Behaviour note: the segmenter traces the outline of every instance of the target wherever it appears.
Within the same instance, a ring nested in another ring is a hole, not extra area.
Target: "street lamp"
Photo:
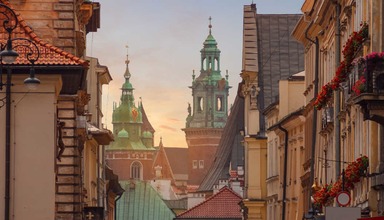
[[[11,64],[16,61],[16,60],[19,55],[15,50],[18,48],[24,52],[24,57],[31,63],[30,74],[28,78],[23,83],[30,89],[35,89],[40,82],[35,76],[34,64],[39,58],[40,54],[38,46],[30,39],[22,38],[11,38],[12,32],[18,25],[18,20],[14,11],[6,5],[0,3],[0,15],[3,23],[3,27],[8,34],[6,45],[1,44],[0,61],[0,92],[5,85],[6,89],[5,97],[0,99],[0,108],[4,106],[4,101],[5,99],[6,113],[5,136],[5,191],[4,220],[10,220],[10,174],[11,168],[10,164],[11,154],[11,103],[12,69],[10,65],[6,66],[7,71],[5,84],[3,82],[2,77],[4,64]],[[13,42],[15,42],[15,46],[13,48]]]

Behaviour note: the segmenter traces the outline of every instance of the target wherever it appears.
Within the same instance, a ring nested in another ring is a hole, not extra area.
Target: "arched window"
[[[223,111],[223,97],[221,96],[217,96],[216,105],[216,110],[219,111]]]
[[[200,112],[204,110],[204,98],[202,97],[198,97],[198,112]]]
[[[136,161],[131,164],[131,178],[133,179],[137,179],[141,180],[142,178],[142,166],[140,162]]]

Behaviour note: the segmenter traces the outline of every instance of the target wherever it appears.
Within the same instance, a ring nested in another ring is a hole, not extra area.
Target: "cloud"
[[[176,131],[180,130],[166,125],[160,125],[159,127],[163,129],[164,129],[176,132]]]

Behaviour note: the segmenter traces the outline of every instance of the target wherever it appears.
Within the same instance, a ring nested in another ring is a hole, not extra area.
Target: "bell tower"
[[[193,71],[191,88],[193,100],[192,105],[188,104],[188,115],[186,121],[186,127],[184,130],[189,150],[189,171],[188,184],[197,187],[207,173],[214,159],[214,156],[218,146],[224,126],[225,126],[228,114],[228,95],[230,87],[228,83],[228,71],[223,79],[221,75],[220,64],[220,55],[221,51],[218,49],[216,41],[212,34],[211,16],[209,19],[209,33],[203,44],[203,48],[200,51],[201,55],[200,64],[200,74],[196,78],[195,71]]]
[[[109,166],[110,166],[119,177],[120,180],[128,180],[132,179],[147,180],[152,179],[152,165],[156,150],[153,145],[154,130],[147,117],[141,100],[136,104],[133,92],[134,88],[130,80],[132,75],[129,70],[129,66],[128,51],[126,61],[125,60],[126,68],[123,76],[124,78],[124,82],[121,88],[121,95],[119,104],[115,103],[113,105],[112,119],[114,142],[106,148],[105,156]]]

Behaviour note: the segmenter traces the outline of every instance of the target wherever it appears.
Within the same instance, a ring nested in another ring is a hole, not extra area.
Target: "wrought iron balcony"
[[[356,104],[361,106],[364,116],[364,120],[371,120],[384,125],[384,61],[381,59],[376,59],[374,58],[370,60],[366,59],[365,62],[356,65],[349,77],[347,81],[348,87],[346,92],[348,91],[350,96],[349,99],[351,104]]]

